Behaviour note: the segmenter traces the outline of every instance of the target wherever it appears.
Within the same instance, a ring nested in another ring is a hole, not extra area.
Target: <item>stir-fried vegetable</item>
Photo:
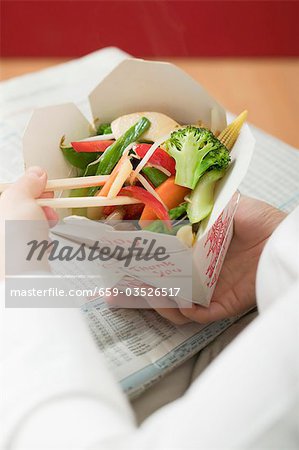
[[[83,207],[90,203],[92,207],[79,209],[75,212],[94,219],[103,217],[139,220],[140,227],[150,231],[175,235],[188,246],[192,246],[194,239],[194,224],[198,224],[211,213],[214,203],[214,193],[217,182],[223,177],[230,162],[229,150],[210,130],[192,125],[188,125],[178,129],[178,124],[162,113],[148,113],[135,113],[117,118],[112,124],[104,123],[97,128],[97,134],[80,141],[72,142],[72,146],[65,146],[62,139],[60,146],[66,159],[75,167],[84,171],[84,176],[106,175],[95,181],[86,179],[86,184],[79,182],[80,189],[73,189],[70,196],[75,197],[98,196],[100,207],[94,207],[95,202],[80,201]]]
[[[162,203],[158,201],[155,197],[144,189],[140,187],[136,186],[127,186],[120,191],[119,195],[123,195],[132,197],[140,201],[145,204],[145,208],[147,208],[153,212],[156,217],[165,222],[165,225],[169,228],[171,228],[171,224],[168,212],[162,204]]]
[[[184,222],[181,224],[177,225],[173,225],[173,228],[170,230],[165,227],[164,223],[160,220],[155,220],[145,227],[144,229],[150,231],[160,233],[172,234],[176,234],[180,227],[184,225],[186,223]],[[185,202],[178,206],[169,210],[168,212],[169,214],[170,220],[174,221],[183,217],[186,216],[187,202]],[[137,205],[128,205],[134,207],[139,206]]]
[[[94,153],[96,152],[101,153],[105,151],[114,141],[112,140],[101,140],[97,141],[85,141],[71,142],[71,144],[74,150],[79,153]]]
[[[123,152],[131,143],[136,142],[145,131],[150,127],[150,123],[148,119],[143,117],[134,125],[129,129],[118,139],[109,147],[106,150],[97,162],[97,167],[95,173],[97,175],[105,175],[110,174],[114,167],[122,156]],[[93,195],[97,192],[97,188],[91,188],[89,191],[89,195]]]
[[[97,129],[97,135],[101,135],[110,134],[112,133],[111,124],[109,123],[104,123],[100,125],[99,125]]]
[[[154,196],[158,201],[162,203],[164,207],[168,210],[168,208],[164,203],[155,189],[142,174],[138,174],[137,178],[138,180],[146,190]]]
[[[144,204],[140,203],[138,204],[134,204],[126,205],[122,206],[122,207],[124,211],[124,215],[123,219],[126,220],[138,220],[141,214],[144,207]],[[116,206],[105,206],[107,207],[103,207],[102,214],[106,217],[112,214],[117,208]]]
[[[117,175],[115,179],[108,192],[107,197],[110,198],[116,197],[123,186],[126,180],[129,176],[132,170],[132,165],[129,158],[127,157],[126,157],[119,168]]]
[[[186,224],[179,228],[179,229],[176,234],[177,238],[186,246],[189,248],[191,248],[194,242],[194,237],[191,225]]]
[[[147,151],[145,155],[140,161],[135,169],[132,173],[130,177],[130,181],[132,185],[135,181],[137,176],[146,165],[154,154],[155,152],[160,146],[162,144],[170,137],[170,136],[169,132],[168,134],[162,137],[152,144],[148,151]]]
[[[165,143],[167,151],[176,161],[176,184],[194,189],[200,177],[208,170],[212,168],[219,169],[225,169],[228,165],[230,161],[230,156],[227,149],[213,134],[210,130],[203,128],[198,128],[194,126],[188,126],[172,133],[170,137]]]
[[[143,227],[144,230],[153,232],[158,233],[173,235],[176,235],[178,230],[179,230],[180,226],[173,226],[171,229],[165,226],[164,222],[160,220],[156,220]]]
[[[183,202],[185,197],[190,191],[188,188],[181,186],[175,184],[174,177],[169,177],[166,181],[156,188],[156,191],[161,199],[168,208],[171,209],[177,206]],[[146,206],[143,211],[140,219],[141,227],[142,225],[142,221],[149,221],[157,219],[157,215],[154,210]]]
[[[169,210],[169,215],[171,220],[176,220],[185,215],[186,215],[187,207],[188,203],[186,201],[178,206]]]
[[[214,192],[217,181],[223,177],[225,173],[225,170],[214,169],[205,173],[199,181],[195,189],[192,193],[190,197],[190,203],[188,203],[187,210],[188,218],[192,224],[197,223],[201,221],[209,215],[213,208],[214,202]]]
[[[162,113],[158,112],[137,112],[117,117],[111,124],[112,132],[116,139],[122,135],[129,128],[143,117],[147,118],[151,124],[150,128],[146,131],[142,137],[143,141],[155,142],[166,134],[170,134],[172,131],[178,127],[178,123],[171,118]]]
[[[146,167],[145,166],[141,172],[148,178],[148,180],[154,185],[152,186],[157,187],[160,185],[168,178],[166,174],[162,172],[158,169],[153,167],[147,166]]]
[[[80,169],[85,170],[86,170],[87,166],[91,163],[98,159],[101,154],[100,152],[94,153],[87,152],[81,153],[76,152],[72,147],[66,147],[62,145],[60,147],[63,154],[67,161],[73,166]]]
[[[121,189],[126,179],[129,175],[132,169],[132,166],[129,159],[127,154],[124,154],[118,162],[109,177],[100,191],[97,191],[96,195],[103,197],[112,198],[116,197],[118,193]],[[98,208],[87,212],[90,219],[96,220],[100,219],[102,215],[106,215],[103,210],[104,210],[103,206]]]
[[[164,150],[159,147],[155,150],[155,151],[153,155],[150,157],[148,162],[154,165],[161,166],[169,171],[171,175],[175,175],[175,160]],[[150,144],[138,144],[134,149],[137,155],[141,158],[143,158],[147,153],[151,146]]]
[[[103,196],[107,196],[112,186],[115,181],[124,162],[126,162],[128,160],[128,156],[127,155],[123,155],[114,168],[110,175],[108,179],[101,190],[102,191],[97,192],[97,195]]]
[[[124,219],[127,220],[138,220],[144,208],[144,204],[140,204],[142,203],[138,204],[127,205],[123,208],[125,208],[125,214]]]

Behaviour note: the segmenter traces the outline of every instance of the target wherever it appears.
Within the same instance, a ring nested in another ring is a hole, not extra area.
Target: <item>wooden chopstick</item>
[[[99,176],[75,177],[74,178],[56,179],[48,180],[45,190],[45,192],[61,190],[66,190],[79,188],[85,187],[98,186],[103,185],[106,181],[110,175]],[[3,192],[14,183],[0,183],[0,193]]]
[[[54,208],[76,208],[95,207],[120,205],[141,203],[136,199],[129,197],[125,196],[121,196],[109,199],[109,198],[102,196],[94,196],[92,197],[72,197],[44,199],[38,199],[37,202],[40,206],[48,206]]]

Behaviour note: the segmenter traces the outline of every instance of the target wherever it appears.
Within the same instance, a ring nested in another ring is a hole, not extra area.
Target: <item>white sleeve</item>
[[[260,312],[264,311],[269,306],[282,297],[289,288],[299,280],[299,207],[297,207],[279,226],[266,245],[260,259],[257,275],[256,287],[258,308]]]
[[[6,409],[2,417],[5,433],[2,449],[14,450],[135,449],[169,449],[196,448],[201,449],[298,448],[297,419],[299,400],[299,372],[297,350],[299,323],[299,281],[295,276],[275,303],[253,323],[227,348],[192,386],[183,398],[161,409],[151,416],[140,428],[136,429],[130,407],[110,374],[84,323],[79,311],[69,309],[25,310],[4,310],[3,315],[5,328],[3,346],[4,353],[1,357],[2,371],[5,376],[4,384]],[[294,241],[298,230],[289,217],[284,233],[295,232]],[[263,306],[263,295],[267,296],[267,286],[259,282],[259,302]],[[268,263],[265,258],[259,269],[261,280]],[[270,241],[266,250],[272,252]],[[278,264],[276,274],[283,268]]]
[[[193,384],[187,393],[180,399],[159,410],[147,419],[138,430],[128,418],[126,410],[118,404],[117,397],[113,398],[114,387],[105,376],[99,382],[107,393],[101,392],[100,385],[90,396],[67,393],[59,398],[50,398],[31,412],[17,427],[15,437],[9,450],[133,450],[199,449],[206,450],[259,449],[263,448],[297,450],[299,441],[298,429],[299,393],[299,369],[297,353],[297,344],[299,336],[299,305],[298,301],[299,283],[297,283],[278,301],[247,328],[205,371]],[[94,367],[91,363],[88,368]]]
[[[299,365],[298,352],[299,330],[299,283],[297,283],[272,307],[253,322],[225,349],[192,385],[182,398],[157,411],[144,422],[137,437],[132,441],[140,443],[135,448],[162,450],[167,449],[229,450],[264,449],[280,449],[297,450],[299,445]]]
[[[115,436],[122,435],[134,427],[134,418],[130,407],[124,395],[106,367],[104,359],[92,338],[80,310],[70,309],[4,308],[4,288],[2,284],[1,301],[1,347],[0,360],[1,392],[5,392],[0,418],[1,426],[0,449],[59,449],[89,448],[100,436],[103,442]]]
[[[280,226],[270,239],[265,249],[259,265],[257,293],[261,315],[243,331],[214,361],[194,383],[184,397],[156,412],[143,424],[138,437],[140,448],[147,449],[182,448],[213,449],[259,449],[264,448],[279,449],[286,448],[290,450],[299,448],[299,362],[298,353],[299,331],[299,208],[297,208]]]

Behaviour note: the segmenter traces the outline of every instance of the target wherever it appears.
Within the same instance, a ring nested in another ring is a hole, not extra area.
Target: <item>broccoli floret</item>
[[[97,129],[97,135],[101,135],[110,134],[112,133],[111,124],[109,123],[104,123],[100,125],[99,125]]]
[[[213,134],[210,130],[189,125],[187,127],[174,131],[165,143],[166,149],[176,162],[176,175],[175,182],[179,185],[194,189],[199,179],[207,170],[214,169],[225,169],[228,165],[230,161],[229,153],[227,149]]]

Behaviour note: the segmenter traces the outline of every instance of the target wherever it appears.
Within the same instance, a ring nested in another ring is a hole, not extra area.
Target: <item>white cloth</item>
[[[158,410],[137,429],[129,404],[105,366],[103,359],[91,337],[79,311],[68,309],[34,309],[4,310],[2,297],[1,377],[1,390],[4,395],[4,409],[1,415],[2,431],[0,448],[13,450],[140,449],[264,449],[296,449],[299,444],[298,426],[299,408],[299,362],[298,353],[299,331],[299,208],[284,221],[271,238],[263,253],[258,270],[257,289],[258,304],[261,314],[201,375],[182,398]]]

